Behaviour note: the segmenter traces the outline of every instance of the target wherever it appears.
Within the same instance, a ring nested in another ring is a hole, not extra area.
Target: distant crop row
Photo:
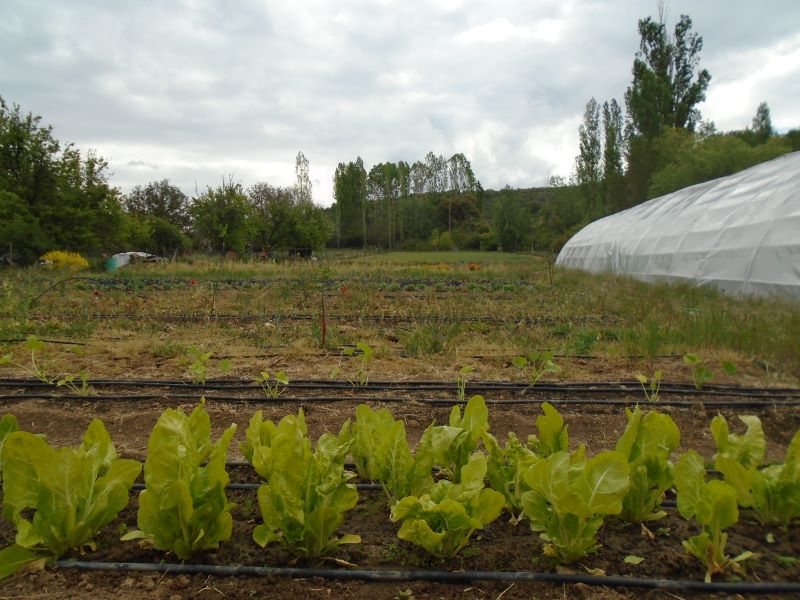
[[[414,451],[408,443],[403,422],[384,409],[376,411],[365,404],[356,408],[354,421],[347,420],[338,435],[324,433],[312,448],[302,410],[275,423],[263,419],[261,411],[254,413],[240,448],[262,480],[257,496],[263,522],[253,529],[253,538],[261,547],[275,542],[297,557],[329,556],[341,544],[360,543],[358,534],[338,535],[344,513],[357,505],[356,474],[345,470],[345,457],[352,456],[359,478],[380,483],[399,537],[439,557],[453,557],[469,544],[472,535],[507,511],[516,523],[525,520],[544,542],[543,553],[558,563],[573,563],[598,549],[597,533],[607,516],[642,525],[666,516],[661,504],[668,490],[676,489],[678,512],[697,525],[697,533],[682,542],[687,552],[705,564],[707,576],[739,569],[741,560],[755,559],[750,551],[731,558],[726,554],[727,529],[738,521],[740,507],[751,508],[759,521],[788,528],[800,520],[800,431],[794,435],[783,463],[763,466],[766,440],[758,417],[740,416],[747,429],[743,434],[731,433],[721,414],[710,423],[717,450],[712,462],[723,478],[708,480],[705,460],[692,449],[680,455],[675,463],[670,459],[680,444],[680,431],[670,416],[657,411],[627,410],[627,425],[615,448],[587,457],[583,444],[570,451],[567,424],[548,402],[536,422],[539,434],[521,442],[512,431],[503,444],[489,432],[488,411],[482,396],[473,396],[463,409],[454,405],[447,424],[428,426]],[[77,448],[54,448],[40,435],[18,430],[16,419],[8,413],[0,422],[0,460],[3,489],[3,516],[17,527],[16,543],[0,551],[0,579],[34,560],[50,561],[72,549],[94,549],[93,538],[128,504],[130,490],[143,469],[138,461],[119,458],[101,420],[93,420]],[[165,409],[150,434],[137,516],[138,529],[123,535],[123,540],[142,539],[183,559],[215,547],[232,535],[232,505],[226,498],[226,458],[237,425],[230,425],[216,442],[211,441],[211,423],[202,400],[189,416],[179,409]]]

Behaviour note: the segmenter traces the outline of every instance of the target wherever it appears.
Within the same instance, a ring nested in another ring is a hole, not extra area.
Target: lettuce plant
[[[93,537],[129,503],[129,491],[141,471],[141,464],[135,460],[119,459],[103,423],[95,418],[90,424],[78,448],[53,448],[41,437],[24,431],[13,431],[6,436],[3,451],[4,496],[3,515],[15,524],[17,531],[15,544],[0,551],[0,578],[7,576],[28,563],[39,559],[52,560],[72,549],[95,549]]]
[[[723,475],[726,482],[735,488],[739,505],[753,509],[761,523],[787,526],[800,517],[800,431],[796,433],[790,443],[783,463],[759,468],[765,452],[766,444],[759,418],[752,416],[739,417],[749,427],[744,435],[729,434],[725,418],[719,415],[711,422],[718,451],[714,465]]]
[[[440,466],[445,477],[457,482],[461,480],[461,469],[489,431],[488,412],[483,396],[475,395],[469,399],[462,413],[460,405],[453,406],[447,426],[430,426],[423,432],[416,453],[417,460],[422,464],[428,463]]]
[[[0,483],[2,483],[3,469],[3,462],[2,458],[3,454],[3,448],[6,437],[11,433],[19,430],[17,418],[12,414],[9,413],[4,415],[0,421]]]
[[[516,523],[523,518],[521,501],[523,493],[531,489],[525,482],[523,475],[532,465],[537,457],[546,457],[558,451],[567,451],[569,446],[568,429],[562,417],[550,403],[544,402],[542,406],[543,414],[536,418],[538,436],[534,435],[528,436],[527,443],[521,442],[513,432],[509,432],[505,448],[501,447],[498,442],[492,435],[487,433],[483,440],[489,454],[487,473],[491,487],[503,494],[506,499],[507,507],[513,514],[512,521]]]
[[[487,475],[491,488],[502,493],[505,499],[505,506],[512,512],[512,522],[517,523],[522,517],[522,497],[523,493],[531,490],[525,482],[523,476],[537,458],[533,451],[524,443],[519,440],[514,432],[508,432],[505,447],[501,447],[496,438],[490,434],[485,435],[484,442],[488,452]]]
[[[262,422],[259,438],[269,443],[256,445],[252,454],[253,465],[265,482],[258,490],[258,501],[264,523],[254,529],[253,538],[261,547],[276,542],[295,555],[302,557],[319,557],[334,550],[341,544],[360,543],[359,535],[336,536],[337,531],[342,521],[344,512],[353,508],[358,500],[357,489],[349,481],[354,475],[344,470],[344,461],[352,442],[344,431],[339,437],[325,433],[318,439],[316,450],[312,451],[302,408],[297,414],[284,417],[277,426],[269,422]],[[257,440],[255,433],[249,439]]]
[[[582,446],[574,452],[559,451],[546,458],[538,458],[524,476],[524,480],[531,490],[522,494],[522,507],[533,531],[541,532],[540,536],[546,543],[543,549],[545,555],[564,563],[570,563],[584,557],[599,548],[596,535],[606,515],[618,515],[622,510],[622,502],[629,489],[630,482],[628,464],[624,456],[617,451],[604,451],[587,460]]]
[[[669,458],[680,444],[680,431],[671,416],[650,410],[645,415],[637,405],[633,411],[626,409],[628,421],[626,428],[616,445],[616,450],[622,454],[629,463],[631,486],[623,501],[623,507],[620,517],[627,522],[638,522],[656,520],[664,517],[667,513],[657,509],[660,505],[666,490],[672,487],[674,467]]]
[[[398,537],[421,547],[436,557],[452,557],[459,553],[468,543],[473,532],[484,527],[499,516],[505,504],[502,493],[484,487],[484,479],[487,468],[486,457],[481,453],[474,453],[461,470],[461,483],[455,483],[445,480],[437,481],[426,495],[405,497],[392,507],[391,518],[393,522],[401,522]]]
[[[157,549],[171,551],[182,560],[198,552],[218,547],[219,542],[230,538],[232,530],[231,504],[227,500],[224,490],[230,479],[225,469],[228,448],[236,429],[235,423],[226,429],[216,443],[212,444],[210,417],[204,409],[205,398],[188,417],[181,409],[167,409],[160,416],[150,435],[144,468],[145,488],[140,494],[137,517],[138,529],[123,536],[123,540],[148,539]]]
[[[725,572],[728,568],[741,573],[740,562],[752,556],[752,552],[746,551],[734,558],[729,558],[726,554],[727,535],[723,530],[738,522],[737,492],[730,484],[719,480],[706,481],[706,468],[702,458],[694,450],[689,450],[679,458],[675,471],[675,486],[677,490],[677,502],[678,510],[683,517],[689,519],[694,518],[702,528],[702,532],[681,542],[688,552],[702,562],[707,569],[705,580],[710,583],[712,575]]]
[[[356,419],[354,424],[347,424],[345,430],[347,437],[353,441],[350,449],[358,474],[362,479],[375,481],[381,484],[391,505],[401,498],[410,495],[420,495],[434,484],[431,476],[432,456],[430,452],[421,454],[419,460],[415,460],[407,440],[404,424],[401,420],[395,420],[387,408],[375,411],[366,404],[361,404],[355,409]]]

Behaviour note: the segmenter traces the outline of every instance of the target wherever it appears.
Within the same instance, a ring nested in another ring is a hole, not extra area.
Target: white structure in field
[[[591,223],[570,239],[558,255],[557,265],[589,271],[628,275],[646,281],[694,282],[699,285],[714,285],[726,292],[737,294],[784,295],[800,299],[800,152],[795,152],[738,173],[677,191]]]

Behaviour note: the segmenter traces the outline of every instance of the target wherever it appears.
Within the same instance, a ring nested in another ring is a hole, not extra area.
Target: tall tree
[[[301,150],[299,151],[296,158],[296,184],[295,188],[297,196],[299,202],[303,202],[312,203],[312,186],[309,174],[309,162]]]
[[[602,189],[604,214],[608,214],[620,210],[624,205],[624,173],[623,166],[624,144],[623,140],[624,126],[621,108],[614,98],[609,102],[605,102],[602,109],[604,137],[602,169],[603,175]]]
[[[591,221],[602,214],[601,192],[603,149],[600,127],[600,107],[595,99],[591,98],[586,106],[583,121],[579,128],[579,154],[576,160],[576,178],[581,190],[584,200],[584,218]]]
[[[759,104],[752,122],[752,130],[757,141],[760,143],[766,142],[774,133],[771,118],[770,110],[765,100]]]
[[[705,93],[711,78],[707,70],[698,70],[703,41],[701,36],[691,31],[692,23],[690,16],[682,15],[675,26],[673,37],[668,34],[663,11],[658,22],[648,17],[639,21],[640,48],[635,57],[632,71],[633,80],[625,95],[629,121],[628,134],[628,205],[635,204],[646,199],[652,175],[660,166],[660,158],[655,151],[654,141],[666,127],[693,131],[700,120],[700,113],[696,106],[705,99]]]

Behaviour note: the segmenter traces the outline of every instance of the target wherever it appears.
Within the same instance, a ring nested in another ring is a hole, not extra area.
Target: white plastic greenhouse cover
[[[732,294],[787,295],[800,300],[800,152],[795,152],[735,174],[680,190],[591,223],[570,239],[558,255],[557,265],[585,270],[594,273],[605,272],[628,275],[646,281],[694,282],[700,285],[710,284]]]

